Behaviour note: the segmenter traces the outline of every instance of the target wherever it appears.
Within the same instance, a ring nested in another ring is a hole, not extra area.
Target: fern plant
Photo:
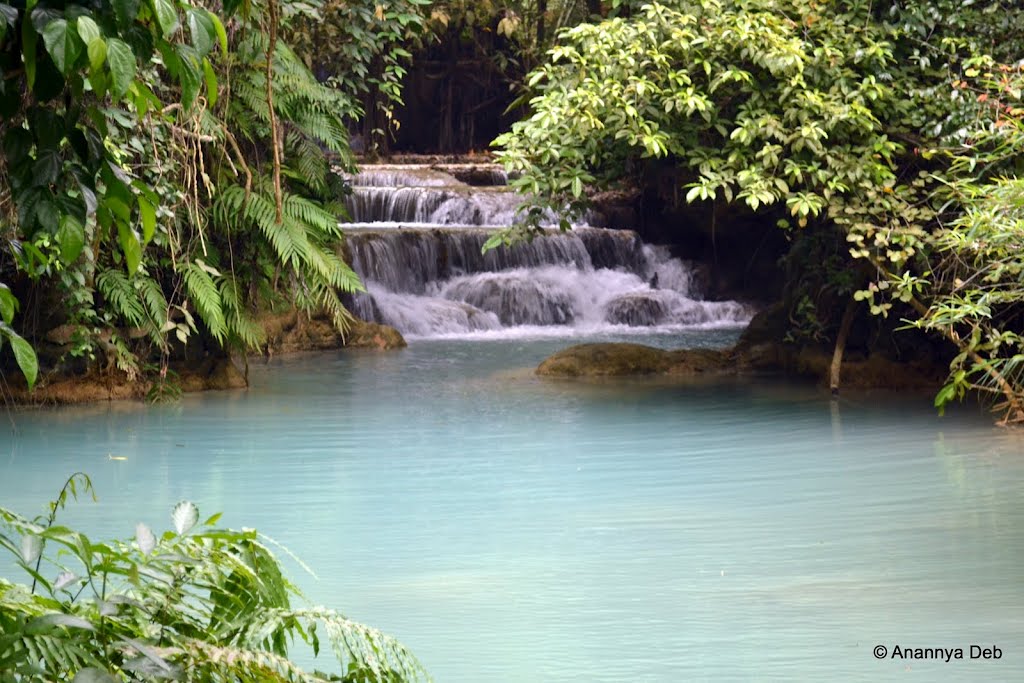
[[[414,681],[428,679],[423,667],[403,645],[377,630],[353,621],[336,611],[318,606],[296,607],[291,604],[301,594],[285,577],[266,539],[253,530],[237,531],[215,527],[220,516],[214,515],[201,524],[197,506],[184,500],[171,511],[173,529],[157,535],[143,523],[136,526],[133,540],[95,543],[83,533],[55,524],[57,512],[79,493],[94,493],[88,476],[78,473],[69,478],[45,518],[29,519],[9,509],[0,508],[0,545],[26,574],[29,584],[15,584],[0,578],[0,681],[23,682],[69,680],[80,683],[112,683],[116,681],[296,681],[315,683],[330,681]],[[288,658],[289,646],[298,639],[310,645],[319,659],[323,632],[339,672],[307,672]]]

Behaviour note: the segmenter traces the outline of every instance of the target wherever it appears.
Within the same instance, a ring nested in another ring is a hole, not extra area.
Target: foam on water
[[[703,301],[690,264],[672,256],[667,248],[644,244],[635,232],[578,225],[568,232],[553,230],[545,237],[512,247],[481,251],[496,228],[514,222],[521,198],[503,187],[472,187],[434,169],[389,166],[361,171],[347,205],[355,223],[346,226],[353,266],[367,284],[367,292],[351,298],[349,305],[359,317],[396,326],[405,335],[416,338],[537,334],[536,328],[551,327],[543,336],[573,336],[584,330],[589,333],[626,328],[673,330],[690,326],[739,326],[748,323],[753,310],[734,301]]]

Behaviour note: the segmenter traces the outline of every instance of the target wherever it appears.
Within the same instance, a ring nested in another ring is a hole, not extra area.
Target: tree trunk
[[[539,50],[543,50],[546,35],[545,26],[545,18],[548,6],[547,0],[538,0],[538,12],[536,32],[537,45]]]
[[[838,397],[839,393],[841,365],[848,337],[850,332],[856,311],[857,301],[851,297],[846,306],[837,335],[830,371],[830,389],[833,397]]]

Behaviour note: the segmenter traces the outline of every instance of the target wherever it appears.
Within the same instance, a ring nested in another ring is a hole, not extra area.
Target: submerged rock
[[[665,350],[638,344],[626,343],[593,343],[573,346],[555,353],[543,361],[536,370],[536,375],[552,377],[603,377],[659,374],[676,375],[694,375],[712,372],[724,373],[733,371],[729,354],[723,351],[702,349],[686,350]]]

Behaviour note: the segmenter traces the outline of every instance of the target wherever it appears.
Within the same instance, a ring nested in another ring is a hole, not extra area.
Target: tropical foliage
[[[1024,377],[1021,373],[1019,262],[1021,63],[1008,63],[1024,17],[1015,3],[962,3],[943,0],[882,6],[851,0],[824,4],[810,0],[684,0],[648,4],[627,16],[567,29],[529,80],[532,114],[496,141],[504,164],[520,175],[517,185],[533,197],[526,222],[491,241],[491,246],[533,236],[548,206],[577,213],[588,205],[587,189],[638,176],[655,160],[668,161],[682,172],[685,201],[741,202],[786,229],[797,244],[811,231],[826,248],[805,249],[804,254],[834,253],[836,258],[811,258],[796,264],[816,286],[868,301],[872,314],[905,316],[907,325],[939,333],[957,348],[948,382],[936,399],[940,406],[974,388],[997,394],[1007,421],[1024,421]],[[794,319],[814,319],[806,293],[793,295]]]
[[[171,513],[173,529],[158,534],[140,522],[131,541],[96,542],[83,533],[55,523],[57,515],[71,497],[94,493],[89,478],[77,473],[67,481],[45,517],[32,519],[0,507],[0,543],[26,575],[26,585],[0,579],[0,680],[15,682],[70,680],[79,683],[113,683],[117,681],[352,681],[413,681],[427,678],[420,664],[401,644],[379,631],[350,620],[338,612],[320,606],[293,606],[300,593],[284,576],[268,540],[253,530],[236,531],[217,527],[218,514],[201,523],[197,506],[184,500]],[[307,672],[288,658],[290,645],[302,641],[319,657],[322,633],[337,665],[337,673]]]
[[[0,225],[5,245],[0,254],[0,340],[10,343],[30,385],[38,373],[35,358],[15,320],[19,305],[32,307],[33,334],[38,338],[49,329],[62,328],[67,355],[103,360],[134,378],[154,352],[164,372],[170,355],[186,344],[254,349],[263,341],[252,316],[261,308],[285,301],[311,312],[325,310],[342,329],[348,318],[338,294],[361,286],[353,272],[336,254],[342,182],[329,161],[351,167],[344,113],[351,111],[351,95],[319,83],[280,35],[290,21],[317,14],[316,6],[275,0],[225,2],[217,11],[178,0],[53,3],[42,0],[19,9],[0,4],[0,131],[4,152],[0,170]]]

